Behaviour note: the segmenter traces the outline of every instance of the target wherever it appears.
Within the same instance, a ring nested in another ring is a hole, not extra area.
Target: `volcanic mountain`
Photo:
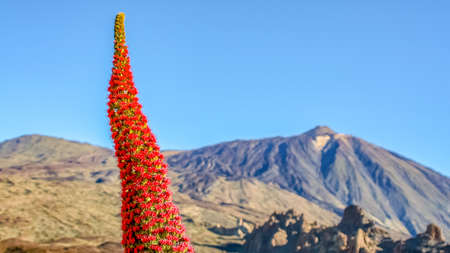
[[[220,178],[231,181],[246,179],[255,179],[264,183],[278,186],[282,189],[295,193],[329,210],[341,215],[345,206],[353,204],[361,206],[379,223],[390,229],[414,235],[425,230],[429,223],[440,224],[445,234],[450,234],[450,179],[412,160],[356,137],[349,135],[337,133],[325,126],[319,126],[303,134],[290,137],[278,137],[255,140],[237,140],[171,155],[167,160],[171,168],[178,173],[183,180],[179,187],[180,191],[188,194],[192,197],[201,199],[208,195],[211,186]]]

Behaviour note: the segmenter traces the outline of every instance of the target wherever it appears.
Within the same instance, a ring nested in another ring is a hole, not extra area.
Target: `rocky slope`
[[[450,179],[418,163],[356,137],[337,133],[327,127],[317,127],[301,135],[289,137],[279,137],[256,140],[237,140],[179,153],[168,158],[169,166],[183,178],[178,190],[200,200],[209,194],[211,186],[220,178],[232,181],[247,179],[256,179],[267,184],[272,184],[301,196],[319,205],[340,215],[347,204],[358,204],[371,214],[376,222],[400,233],[415,234],[424,230],[429,223],[439,224],[445,233],[450,234]]]
[[[263,225],[259,226],[251,233],[246,236],[246,241],[241,249],[241,253],[251,253],[255,252],[264,253],[283,253],[287,252],[292,253],[296,252],[301,253],[316,253],[325,252],[356,253],[363,252],[370,253],[381,252],[392,253],[425,252],[450,252],[450,245],[444,241],[440,228],[435,225],[430,224],[425,232],[407,240],[393,240],[387,232],[375,225],[374,221],[370,219],[360,207],[352,205],[345,209],[343,218],[339,224],[335,226],[327,227],[319,225],[315,222],[310,222],[302,215],[298,214],[292,210],[285,212],[277,213],[273,213],[267,221]]]

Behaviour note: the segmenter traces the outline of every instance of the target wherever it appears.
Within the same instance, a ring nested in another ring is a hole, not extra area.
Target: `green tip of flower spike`
[[[118,43],[125,42],[125,33],[124,26],[125,14],[121,12],[116,15],[114,32],[115,42]]]

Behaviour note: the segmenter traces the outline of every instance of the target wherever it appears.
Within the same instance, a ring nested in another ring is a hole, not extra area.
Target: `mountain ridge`
[[[305,132],[300,134],[296,134],[285,136],[277,135],[279,136],[273,136],[257,138],[251,138],[247,139],[243,138],[233,139],[235,140],[224,141],[206,145],[200,147],[189,149],[180,149],[174,148],[162,149],[162,152],[171,155],[178,153],[195,150],[218,145],[223,144],[244,141],[259,141],[268,139],[289,138],[307,134],[312,134],[316,133],[319,134],[323,133],[336,134],[343,135],[360,139],[366,141],[363,139],[350,134],[343,134],[336,132],[326,125],[317,125],[317,126]],[[0,145],[3,143],[9,142],[17,139],[21,139],[25,137],[43,137],[75,143],[76,144],[89,145],[93,146],[113,152],[113,149],[108,147],[86,141],[80,141],[68,139],[64,137],[35,133],[31,133],[27,134],[24,134],[16,137],[8,138],[0,141]],[[426,168],[433,171],[443,177],[450,178],[450,175],[446,175],[443,173],[427,165],[425,165],[395,151],[389,149],[385,149],[393,155],[398,157],[401,159],[408,160],[412,162],[421,164]],[[368,142],[372,145],[380,147],[384,149],[381,145]]]

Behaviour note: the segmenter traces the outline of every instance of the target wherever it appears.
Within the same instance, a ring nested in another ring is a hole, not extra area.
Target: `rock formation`
[[[450,245],[444,241],[444,238],[442,234],[441,230],[437,225],[433,224],[429,224],[425,232],[417,235],[416,237],[409,239],[404,242],[399,243],[397,247],[401,252],[443,252],[447,253],[450,252]]]
[[[225,227],[219,224],[217,224],[213,226],[208,228],[211,232],[221,235],[231,236],[235,235],[241,238],[243,238],[245,235],[250,233],[253,229],[253,224],[252,224],[245,221],[242,218],[238,219],[235,227]]]
[[[338,225],[330,227],[321,226],[314,222],[310,222],[305,219],[304,215],[300,215],[291,210],[281,213],[273,213],[263,225],[256,227],[254,231],[245,237],[246,241],[242,248],[242,253],[284,253],[288,252],[307,253],[324,253],[328,252],[345,253],[367,253],[384,252],[388,253],[431,252],[450,252],[450,245],[445,242],[440,228],[433,224],[430,224],[425,232],[405,241],[394,241],[386,231],[382,229],[372,220],[368,216],[359,206],[351,205],[344,210],[344,214],[341,221]]]
[[[272,252],[276,253],[287,252],[296,252],[300,249],[317,243],[316,231],[319,231],[324,228],[315,223],[311,223],[306,220],[305,217],[291,209],[286,212],[275,212],[270,216],[268,221],[261,226],[257,227],[254,231],[245,237],[246,242],[243,247],[243,252]]]

